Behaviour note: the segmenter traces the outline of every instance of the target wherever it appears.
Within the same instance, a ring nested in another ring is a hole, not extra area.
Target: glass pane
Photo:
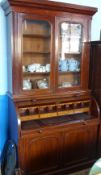
[[[80,84],[81,75],[80,71],[81,67],[81,57],[82,39],[82,26],[83,25],[74,23],[66,22],[62,22],[59,26],[59,42],[58,67],[59,74],[58,83],[58,87],[61,88],[76,86],[79,86]]]
[[[36,20],[25,20],[23,23],[23,36],[22,41],[23,39],[22,46],[23,50],[22,51],[22,69],[23,75],[22,84],[22,88],[23,90],[40,89],[45,89],[49,88],[50,84],[50,52],[51,52],[50,48],[51,42],[51,38],[50,34],[51,32],[51,28],[50,24],[46,21]]]

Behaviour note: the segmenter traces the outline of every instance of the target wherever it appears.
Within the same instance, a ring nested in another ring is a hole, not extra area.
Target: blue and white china
[[[68,71],[69,67],[68,60],[63,59],[65,60],[60,59],[59,64],[59,71]]]
[[[23,80],[23,90],[28,90],[32,89],[32,84],[30,80],[31,79],[27,79]]]
[[[80,65],[79,61],[73,58],[69,59],[68,58],[69,67],[69,71],[78,71],[79,69],[79,65]]]
[[[30,73],[37,72],[50,72],[50,64],[43,65],[36,63],[31,64],[26,66],[27,67],[26,72],[32,72]],[[22,67],[23,71],[24,73],[25,71],[25,66]]]
[[[44,89],[48,88],[48,83],[46,79],[40,79],[42,80],[37,80],[37,85],[39,89]]]
[[[27,66],[27,71],[30,72],[35,72],[36,70],[36,64],[32,64]]]

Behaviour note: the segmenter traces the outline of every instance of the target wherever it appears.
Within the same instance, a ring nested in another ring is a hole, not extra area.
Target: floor
[[[86,169],[84,170],[70,174],[68,175],[89,175],[89,173],[90,169]]]
[[[89,173],[90,169],[86,169],[84,170],[70,174],[65,174],[68,175],[89,175]],[[1,169],[0,171],[0,175],[3,175],[1,173]]]

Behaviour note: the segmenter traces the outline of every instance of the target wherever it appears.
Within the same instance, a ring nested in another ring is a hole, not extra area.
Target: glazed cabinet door
[[[32,135],[28,135],[27,137],[20,138],[19,147],[19,154],[20,166],[23,171],[24,169],[24,175],[28,175],[32,174],[35,175],[39,174],[41,175],[45,173],[46,172],[52,171],[58,169],[60,162],[61,143],[61,135],[57,133],[46,135],[39,133],[39,136],[36,137]]]
[[[17,14],[13,17],[17,19],[13,21],[17,23],[14,24],[15,28],[14,29],[16,33],[15,40],[16,41],[15,46],[15,53],[13,65],[13,73],[14,73],[16,77],[14,80],[14,93],[17,94],[38,94],[44,94],[48,93],[49,94],[53,89],[54,83],[54,79],[52,75],[53,53],[53,38],[54,33],[53,30],[54,23],[52,18],[42,15],[35,15],[21,14]]]
[[[86,29],[87,21],[83,20],[83,15],[82,18],[78,17],[77,18],[73,16],[73,17],[68,16],[66,17],[62,18],[57,17],[56,20],[56,28],[57,34],[56,32],[57,44],[56,56],[57,62],[57,69],[56,73],[58,78],[56,80],[56,87],[57,91],[61,92],[62,91],[71,90],[84,89],[88,87],[88,78],[89,70],[88,72],[89,58],[89,49],[87,45],[85,47],[85,42],[88,38],[87,29],[88,31],[87,27]]]
[[[81,126],[76,127],[72,128],[69,132],[65,132],[64,143],[64,147],[63,151],[64,157],[64,165],[66,166],[70,166],[74,164],[78,164],[82,162],[83,163],[87,163],[87,161],[94,160],[96,157],[96,152],[97,136],[97,126],[87,126],[83,124],[81,124]]]

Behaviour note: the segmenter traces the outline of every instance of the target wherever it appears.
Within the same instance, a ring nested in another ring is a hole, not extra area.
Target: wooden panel
[[[92,94],[96,99],[99,105],[101,111],[101,41],[93,41],[95,42],[91,42],[91,50],[90,65],[91,65],[90,68],[90,75],[89,88],[93,89],[92,90]],[[101,120],[100,122],[99,133],[98,138],[99,136],[98,151],[98,157],[101,157]],[[100,117],[101,119],[101,116]]]
[[[96,158],[96,149],[97,133],[97,127],[95,126],[89,126],[91,127],[84,125],[86,126],[82,125],[80,126],[82,127],[75,128],[69,132],[65,133],[64,146],[64,150],[63,148],[64,154],[64,161],[66,166],[71,164],[75,164],[75,162],[83,162],[88,161],[92,158]]]
[[[23,55],[22,62],[23,65],[27,65],[35,63],[39,63],[40,64],[41,63],[43,65],[50,63],[50,57],[49,53],[46,52],[46,49],[44,53],[38,53],[40,54],[35,53],[31,52],[33,53],[26,53]]]
[[[60,159],[60,151],[61,139],[62,139],[60,135],[55,133],[51,135],[44,135],[41,133],[38,134],[40,135],[36,138],[35,138],[32,136],[30,136],[26,138],[20,139],[19,146],[20,153],[19,151],[20,164],[22,168],[23,169],[25,170],[25,174],[29,175],[30,174],[41,174],[37,172],[40,171],[42,175],[43,173],[41,172],[45,171],[54,170],[58,168]]]
[[[36,175],[42,175],[46,173],[47,175],[49,172],[54,175],[54,171],[56,171],[58,175],[58,171],[62,168],[62,172],[63,171],[74,165],[80,168],[80,163],[85,164],[89,163],[90,160],[94,160],[96,159],[97,151],[96,147],[97,139],[97,125],[95,124],[88,124],[86,125],[81,122],[82,123],[72,125],[66,128],[66,127],[62,126],[58,128],[58,130],[55,129],[51,127],[51,130],[48,130],[48,126],[44,131],[42,129],[34,131],[31,135],[27,134],[24,136],[23,134],[21,138],[20,137],[19,146],[19,154],[20,166],[23,171],[24,169],[24,174],[31,175],[31,174]]]
[[[90,81],[89,85],[92,90],[93,95],[95,96],[100,105],[100,109],[101,107],[101,76],[100,78],[101,72],[101,57],[100,59],[101,51],[101,42],[91,42],[91,57],[90,64],[91,62],[90,73]]]
[[[50,40],[46,39],[45,40],[41,38],[36,39],[38,38],[24,38],[23,45],[23,51],[27,52],[31,52],[31,53],[35,52],[36,54],[36,52],[41,53],[39,52],[43,53],[46,52],[44,53],[50,52]]]
[[[35,11],[33,12],[33,8],[36,9],[37,7],[37,11],[39,9],[59,11],[60,13],[60,11],[65,12],[69,12],[77,14],[91,15],[90,16],[94,15],[97,10],[97,8],[84,6],[77,5],[73,4],[65,3],[55,2],[47,1],[43,0],[45,1],[41,1],[41,3],[36,0],[32,0],[26,1],[22,0],[18,1],[20,0],[16,1],[10,0],[9,3],[10,6],[13,6],[13,10],[15,10],[19,12],[20,12],[24,9],[25,9],[24,12],[28,12],[27,11],[30,13],[35,13]],[[2,5],[5,11],[7,10],[8,3],[3,3],[3,5]],[[10,8],[9,10],[6,12],[9,12]],[[20,5],[23,4],[22,6]],[[20,8],[18,7],[21,6]]]
[[[34,21],[32,20],[25,20],[23,27],[23,35],[24,33],[26,37],[26,35],[29,36],[27,35],[31,36],[35,35],[34,36],[38,35],[43,36],[50,36],[50,30],[49,25],[46,25],[50,23],[47,22],[46,24],[45,21],[43,21],[37,20],[39,21],[35,20]]]

